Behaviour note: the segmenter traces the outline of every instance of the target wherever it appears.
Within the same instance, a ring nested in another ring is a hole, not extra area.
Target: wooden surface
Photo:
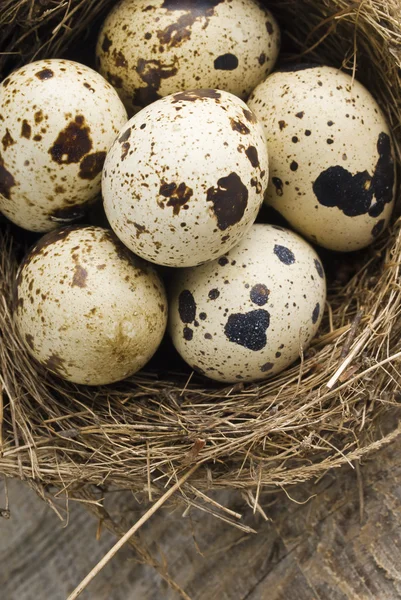
[[[171,574],[192,600],[394,600],[401,598],[401,440],[376,454],[375,459],[365,462],[360,469],[360,476],[349,467],[327,475],[316,485],[304,485],[290,491],[296,502],[289,500],[283,493],[263,497],[262,505],[271,520],[267,522],[247,508],[241,498],[228,493],[219,494],[219,500],[246,515],[244,522],[258,530],[258,535],[247,535],[207,515],[193,510],[184,520],[180,511],[162,511],[139,533],[159,560],[165,560]],[[19,482],[9,482],[11,520],[0,520],[0,600],[65,600],[68,593],[113,544],[113,536],[104,531],[96,542],[97,523],[82,506],[71,504],[69,524],[63,529],[54,513]],[[81,598],[95,600],[172,600],[178,597],[152,568],[136,564],[132,550],[125,547],[96,579]],[[144,510],[130,494],[117,494],[107,502],[116,516],[129,509],[128,523],[132,523]],[[0,490],[0,508],[4,506],[4,485]]]

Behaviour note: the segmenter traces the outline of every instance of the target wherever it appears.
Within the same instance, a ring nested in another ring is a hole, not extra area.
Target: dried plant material
[[[145,371],[119,384],[93,389],[62,382],[31,361],[16,333],[12,317],[12,284],[21,254],[21,243],[3,224],[0,233],[0,383],[3,393],[0,471],[7,477],[18,477],[35,483],[50,503],[53,486],[72,498],[83,498],[95,485],[105,492],[109,489],[129,489],[155,501],[176,480],[187,462],[203,464],[182,488],[179,500],[233,522],[238,517],[223,512],[205,498],[212,488],[239,488],[248,498],[253,510],[260,511],[258,497],[267,486],[283,487],[320,476],[330,468],[352,463],[400,435],[399,419],[401,398],[401,288],[400,284],[401,246],[400,220],[394,220],[391,230],[376,241],[374,246],[355,256],[344,256],[344,264],[330,277],[327,314],[313,346],[304,351],[302,363],[263,383],[220,386],[199,377],[172,373],[162,379],[157,372]],[[268,6],[277,16],[294,51],[282,60],[305,59],[348,69],[370,89],[382,107],[393,130],[398,163],[401,158],[401,17],[398,0],[367,0],[350,4],[347,0],[272,0]],[[4,74],[13,66],[35,58],[60,55],[75,39],[84,38],[90,24],[114,4],[111,0],[74,0],[64,3],[3,1],[0,16],[1,40],[0,69]],[[383,414],[391,410],[397,415],[393,431],[381,428]]]

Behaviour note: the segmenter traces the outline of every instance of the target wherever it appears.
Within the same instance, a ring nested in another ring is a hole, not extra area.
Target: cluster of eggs
[[[324,269],[316,252],[305,239],[331,250],[350,251],[368,246],[388,225],[394,201],[395,169],[391,135],[381,110],[368,91],[348,75],[332,67],[304,64],[273,71],[279,52],[281,31],[271,13],[254,0],[123,0],[111,11],[100,32],[96,51],[98,72],[72,61],[55,59],[37,61],[15,71],[0,85],[0,212],[26,230],[45,233],[20,266],[15,287],[15,320],[28,351],[47,369],[70,381],[91,385],[105,384],[124,379],[142,368],[158,348],[167,326],[176,349],[192,368],[215,380],[227,382],[259,380],[278,373],[296,360],[316,334],[324,311],[326,287]],[[72,225],[101,193],[110,229]],[[263,201],[277,210],[295,231],[255,222]],[[162,279],[150,263],[174,268],[168,302]]]

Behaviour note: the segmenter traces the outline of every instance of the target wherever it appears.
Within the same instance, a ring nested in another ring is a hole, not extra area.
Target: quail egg
[[[395,161],[390,131],[383,114],[374,98],[361,84],[342,71],[327,66],[303,65],[293,69],[275,72],[256,88],[249,100],[249,105],[264,125],[269,148],[270,168],[270,180],[265,202],[280,212],[295,229],[314,242],[329,249],[343,252],[357,250],[369,245],[388,225],[394,204],[395,182]]]
[[[45,367],[60,377],[76,383],[91,385],[107,384],[121,380],[141,369],[157,349],[164,334],[167,318],[167,303],[163,284],[152,268],[130,253],[110,231],[97,227],[70,226],[49,233],[42,238],[27,256],[20,267],[15,285],[15,319],[21,338],[30,354]]]
[[[262,202],[268,179],[268,154],[263,129],[245,103],[236,96],[220,90],[207,89],[180,92],[161,99],[139,112],[124,126],[106,158],[102,181],[102,190],[106,215],[113,230],[125,245],[141,257],[157,264],[175,267],[193,266],[222,255],[237,243],[254,222]]]
[[[200,0],[196,2],[187,0],[123,0],[109,14],[99,34],[97,52],[99,71],[115,86],[130,114],[164,96],[179,91],[196,88],[217,88],[229,91],[245,99],[273,68],[279,51],[280,33],[276,20],[266,8],[254,0]]]
[[[169,330],[174,345],[185,361],[195,370],[214,380],[227,382],[260,380],[278,373],[295,361],[299,356],[301,348],[305,350],[316,333],[322,318],[326,295],[326,286],[323,266],[313,248],[295,233],[277,226],[255,224],[237,246],[218,259],[201,266],[178,271],[171,283],[169,322]]]
[[[18,69],[3,81],[0,88],[0,211],[16,224],[28,230],[39,232],[49,231],[77,219],[83,214],[82,205],[92,200],[100,193],[101,173],[106,154],[127,118],[125,108],[112,86],[97,72],[76,62],[58,59],[50,59],[31,63]]]

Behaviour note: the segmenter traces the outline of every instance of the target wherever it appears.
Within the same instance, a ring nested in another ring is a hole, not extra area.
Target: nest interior
[[[164,367],[171,348],[162,349],[146,370],[117,385],[92,388],[65,383],[45,371],[30,359],[19,340],[12,318],[12,286],[20,258],[32,238],[4,222],[0,228],[0,474],[26,480],[47,499],[54,488],[78,497],[94,484],[103,488],[117,487],[156,496],[167,482],[183,473],[195,462],[200,466],[184,486],[186,499],[202,498],[205,491],[215,488],[247,489],[256,503],[260,490],[269,486],[285,486],[319,476],[332,467],[352,462],[398,435],[401,376],[401,290],[399,280],[401,245],[400,222],[395,215],[392,226],[370,249],[349,256],[321,253],[329,276],[329,290],[324,322],[316,339],[297,364],[280,375],[260,384],[217,385],[189,372],[178,360],[175,371]],[[401,160],[401,11],[398,0],[272,0],[266,3],[281,23],[284,42],[282,60],[306,59],[346,69],[370,89],[386,114],[393,130],[398,164]],[[0,18],[0,73],[3,78],[15,66],[43,57],[72,56],[82,47],[90,58],[99,22],[115,2],[108,0],[72,0],[66,4],[47,1],[3,0]]]

